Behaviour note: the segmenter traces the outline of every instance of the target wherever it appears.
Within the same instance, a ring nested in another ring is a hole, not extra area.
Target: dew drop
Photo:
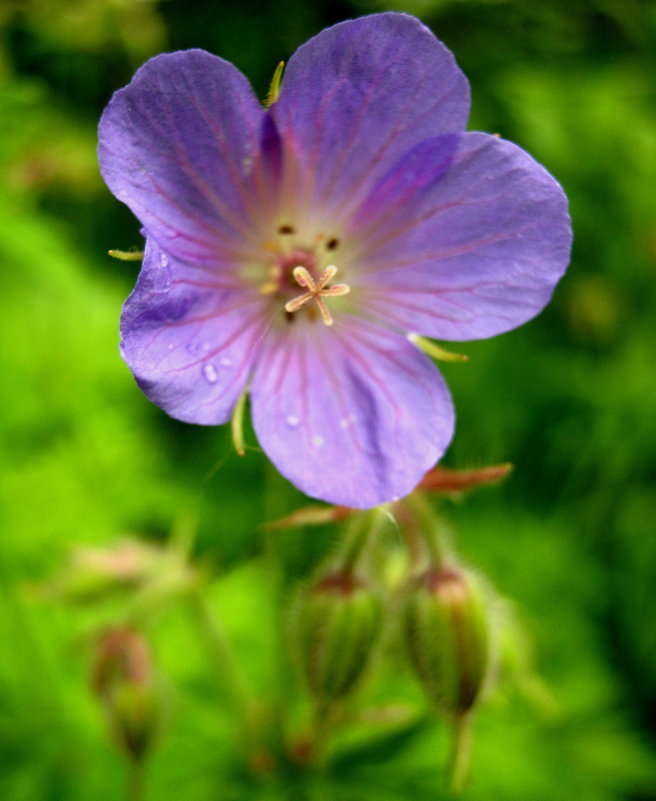
[[[218,373],[216,369],[213,364],[208,363],[203,366],[202,371],[204,376],[208,383],[213,384],[217,382],[218,378]]]
[[[198,353],[199,347],[196,343],[190,343],[186,345],[186,349],[191,355],[195,355]]]
[[[220,359],[220,362],[221,366],[226,367],[231,367],[232,365],[232,361],[229,357],[224,357]]]
[[[299,425],[300,421],[300,420],[297,416],[293,415],[289,415],[286,419],[287,424],[291,427],[295,427]]]
[[[149,290],[158,293],[165,293],[169,291],[171,279],[169,261],[168,257],[164,253],[160,253],[157,261],[153,264],[153,268],[149,270],[147,276]]]
[[[207,352],[211,349],[211,345],[209,342],[205,342],[200,345],[203,352]]]
[[[148,277],[149,284],[148,285],[149,289],[154,292],[160,294],[168,292],[170,285],[170,271],[165,268],[164,269],[151,271]]]
[[[317,434],[312,437],[312,443],[315,447],[319,448],[323,446],[325,442],[323,436]]]

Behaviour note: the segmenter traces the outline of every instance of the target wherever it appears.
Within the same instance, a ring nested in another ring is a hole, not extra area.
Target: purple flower
[[[464,132],[469,110],[468,84],[449,51],[417,19],[403,14],[384,13],[338,24],[305,43],[289,60],[279,98],[269,109],[262,108],[245,77],[232,64],[198,49],[161,55],[144,64],[129,85],[115,94],[101,119],[99,155],[102,173],[111,191],[129,206],[145,227],[146,245],[143,269],[121,315],[122,354],[147,397],[176,419],[199,424],[224,424],[245,388],[250,392],[254,428],[261,444],[280,472],[310,496],[353,507],[370,507],[409,493],[445,450],[453,433],[454,413],[448,389],[431,360],[406,337],[411,332],[448,341],[490,337],[525,323],[545,306],[567,265],[571,236],[565,196],[553,178],[519,147],[493,136]]]

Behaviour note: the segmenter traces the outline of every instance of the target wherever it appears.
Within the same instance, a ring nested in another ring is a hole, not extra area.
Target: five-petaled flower
[[[448,389],[430,359],[406,337],[411,332],[443,340],[486,338],[519,326],[543,309],[568,262],[571,235],[565,196],[556,181],[522,149],[495,136],[464,132],[469,110],[468,84],[449,51],[415,17],[385,12],[335,25],[304,44],[289,60],[279,98],[267,109],[259,103],[246,79],[232,64],[198,49],[161,55],[144,64],[129,85],[115,94],[101,119],[99,155],[102,173],[112,192],[129,206],[144,226],[146,241],[143,269],[121,315],[122,354],[146,395],[174,418],[198,424],[224,424],[245,388],[250,392],[254,428],[262,447],[282,473],[308,495],[352,507],[370,507],[409,493],[445,450],[453,434],[454,414]]]

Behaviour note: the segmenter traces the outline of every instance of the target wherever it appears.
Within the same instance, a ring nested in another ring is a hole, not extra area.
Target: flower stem
[[[289,703],[289,676],[293,669],[291,663],[283,614],[286,596],[286,568],[282,546],[286,543],[284,530],[263,529],[261,551],[262,564],[270,590],[272,603],[271,624],[274,628],[273,652],[271,656],[274,666],[272,673],[272,686],[268,705],[271,722],[272,734],[278,743],[283,743],[286,735],[287,710]],[[271,464],[267,463],[265,468],[264,493],[264,520],[277,520],[285,506],[287,492],[279,476]]]
[[[146,798],[145,767],[144,763],[142,759],[130,759],[128,770],[126,790],[126,797],[127,801],[142,801]]]
[[[327,750],[331,734],[335,728],[339,714],[339,710],[337,706],[334,702],[326,701],[315,704],[313,717],[312,750],[311,762],[314,768],[320,771],[325,771],[327,764]]]
[[[451,736],[451,748],[447,764],[445,776],[448,789],[454,794],[462,794],[469,776],[471,753],[471,720],[469,715],[458,715],[453,721]]]
[[[347,534],[345,547],[340,559],[341,569],[346,573],[352,573],[355,569],[369,544],[379,532],[385,520],[381,510],[376,508],[356,517]]]
[[[433,511],[430,504],[421,493],[415,492],[408,496],[404,502],[413,514],[418,525],[418,532],[428,552],[430,559],[434,566],[438,567],[442,565],[449,553],[448,545],[445,535],[444,527]]]
[[[244,680],[242,672],[219,619],[203,594],[200,587],[194,587],[190,596],[191,608],[194,613],[206,645],[208,656],[214,668],[214,676],[223,693],[231,702],[237,714],[241,717],[245,729],[249,735],[256,729],[255,716],[255,705]]]

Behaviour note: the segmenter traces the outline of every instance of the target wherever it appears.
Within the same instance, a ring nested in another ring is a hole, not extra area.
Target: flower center
[[[331,287],[326,286],[336,276],[337,268],[333,265],[328,265],[316,281],[304,266],[296,266],[293,270],[293,277],[300,286],[307,290],[286,303],[284,309],[291,314],[299,310],[308,303],[315,302],[320,312],[323,323],[327,326],[331,326],[334,321],[323,298],[330,297],[343,296],[351,292],[347,284],[336,284]]]
[[[325,302],[325,298],[342,296],[350,293],[350,287],[343,283],[328,286],[337,273],[337,268],[334,264],[325,265],[329,258],[328,253],[340,247],[340,240],[335,237],[328,237],[322,234],[311,237],[304,236],[296,243],[297,229],[290,225],[281,225],[276,229],[277,240],[264,242],[263,247],[275,256],[268,269],[267,278],[259,287],[259,291],[263,294],[272,296],[283,305],[289,320],[293,319],[291,315],[306,307],[309,321],[315,320],[320,316],[323,323],[328,326],[333,325],[333,318]],[[305,291],[298,295],[299,286]],[[308,240],[313,242],[310,246]]]

